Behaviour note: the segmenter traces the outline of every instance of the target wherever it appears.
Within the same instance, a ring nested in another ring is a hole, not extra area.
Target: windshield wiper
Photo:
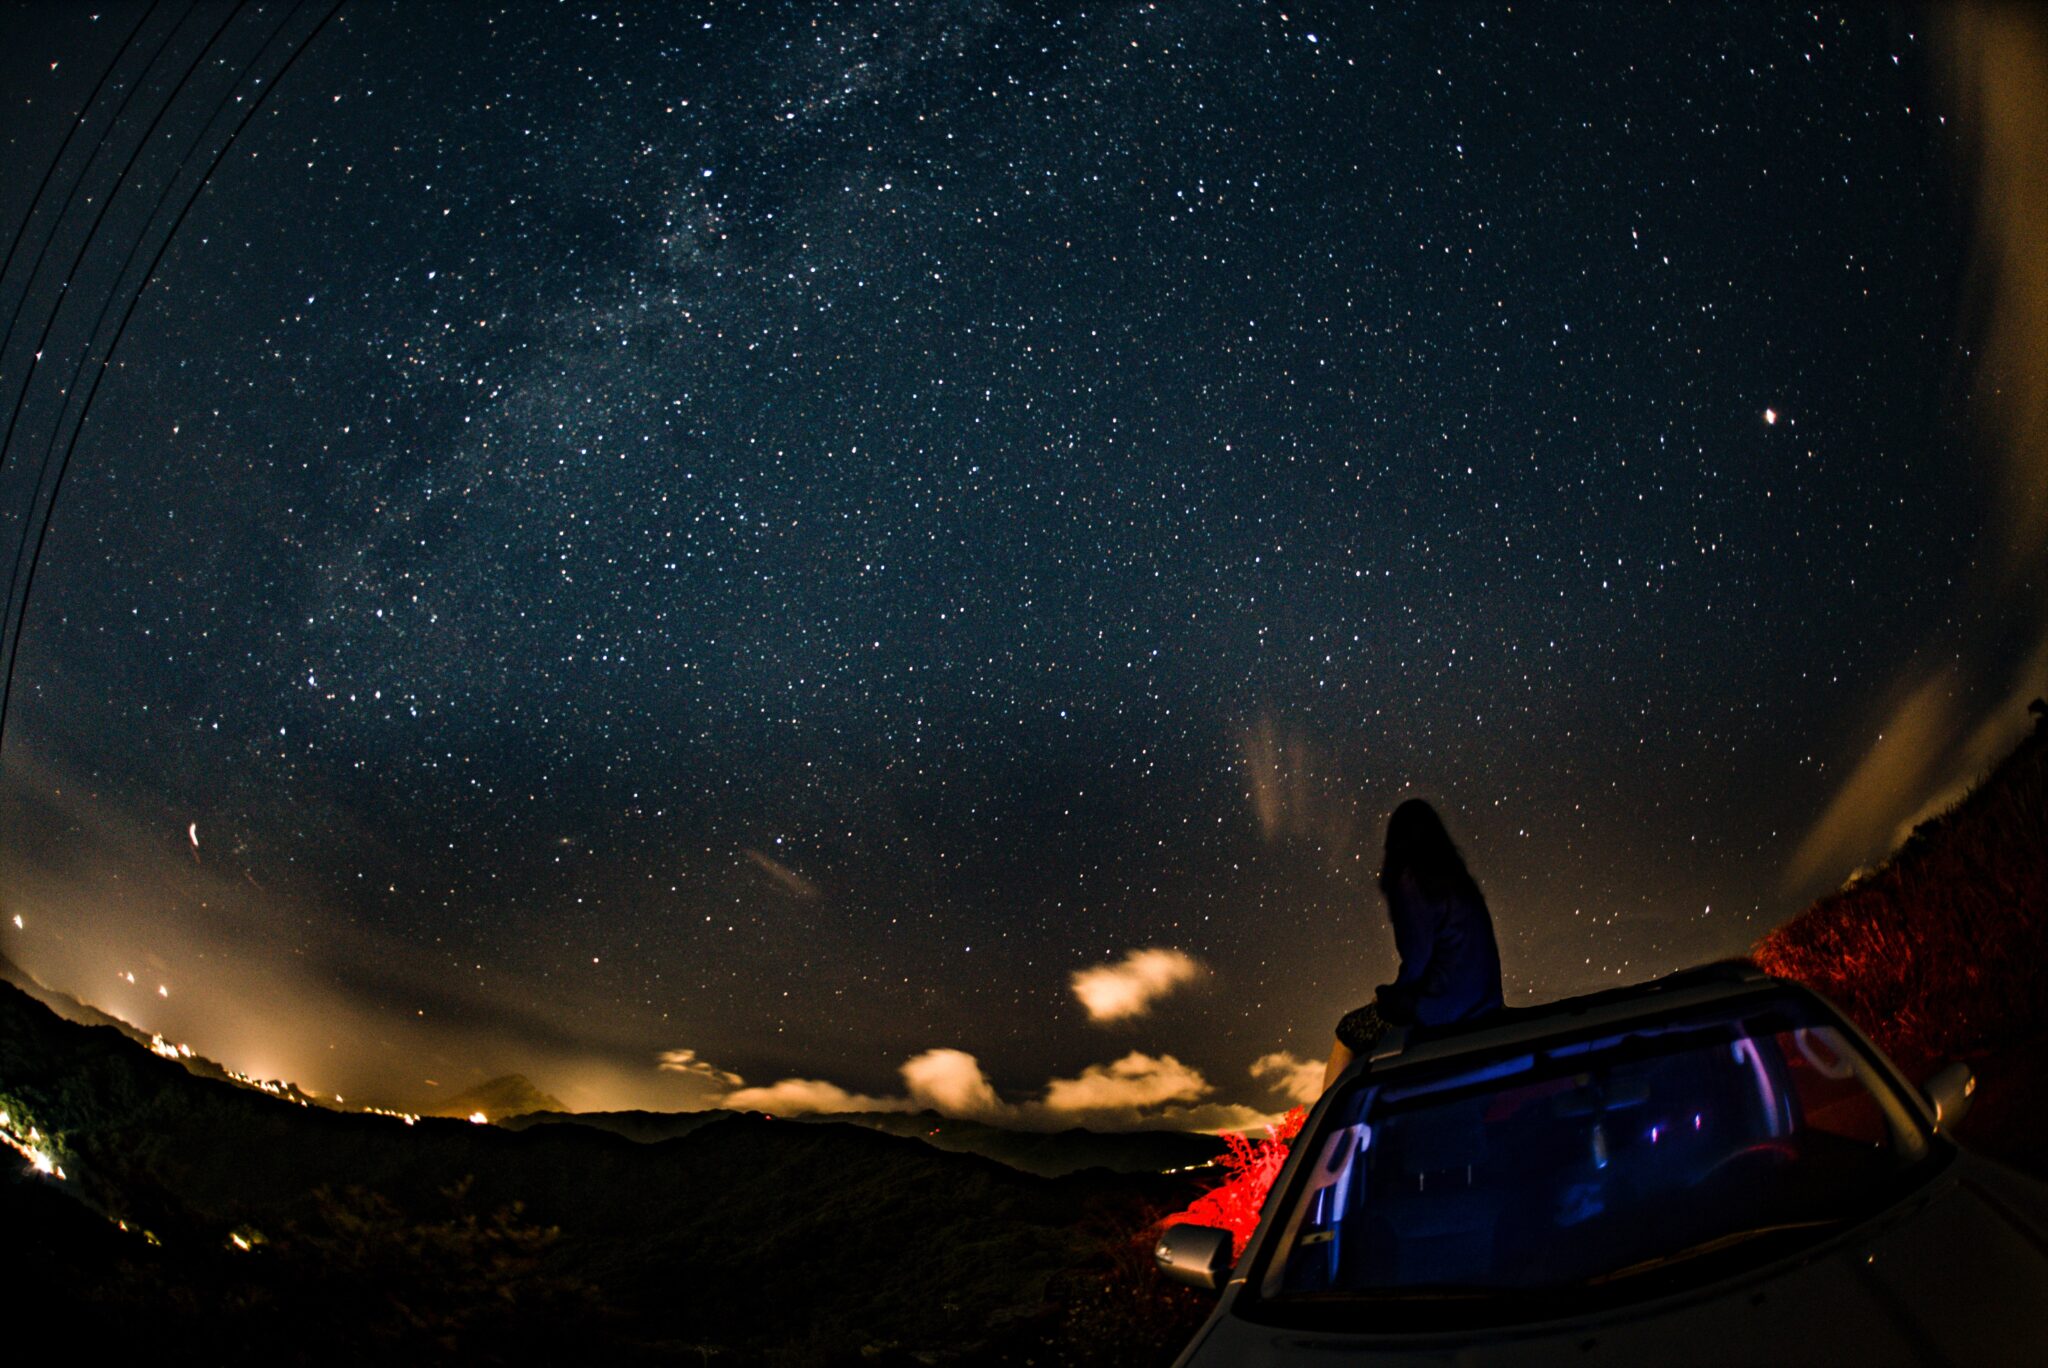
[[[1672,1253],[1656,1257],[1587,1278],[1586,1285],[1595,1286],[1623,1279],[1726,1250],[1762,1237],[1801,1231],[1835,1228],[1842,1223],[1831,1218],[1783,1223],[1745,1229],[1727,1233]]]

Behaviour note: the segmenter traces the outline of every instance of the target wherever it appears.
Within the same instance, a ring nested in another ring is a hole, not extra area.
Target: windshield
[[[1730,1256],[1761,1257],[1816,1237],[1871,1210],[1929,1150],[1919,1124],[1873,1065],[1816,1004],[1774,1000],[1557,1044],[1476,1064],[1466,1060],[1430,1076],[1365,1077],[1338,1103],[1311,1145],[1315,1164],[1300,1184],[1263,1283],[1263,1296],[1278,1301],[1370,1297],[1417,1300],[1465,1299],[1564,1289],[1636,1290],[1634,1279],[1691,1265],[1724,1269]]]

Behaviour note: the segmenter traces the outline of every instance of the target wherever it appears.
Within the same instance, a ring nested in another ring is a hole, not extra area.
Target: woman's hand
[[[1354,1052],[1340,1040],[1333,1040],[1333,1046],[1326,1068],[1321,1089],[1326,1092],[1355,1057]]]

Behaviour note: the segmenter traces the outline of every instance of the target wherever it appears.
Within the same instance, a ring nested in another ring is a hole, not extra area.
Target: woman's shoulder
[[[1460,880],[1439,891],[1433,891],[1411,874],[1404,874],[1397,886],[1401,896],[1414,905],[1430,907],[1446,922],[1474,919],[1488,919],[1489,913],[1485,899],[1475,883],[1469,880]]]

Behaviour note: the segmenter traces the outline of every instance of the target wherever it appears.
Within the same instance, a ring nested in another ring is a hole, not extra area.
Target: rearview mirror
[[[1234,1260],[1233,1239],[1231,1233],[1218,1228],[1194,1224],[1177,1224],[1166,1229],[1155,1249],[1155,1261],[1160,1272],[1171,1280],[1206,1290],[1218,1290],[1223,1284]]]
[[[1925,1083],[1924,1091],[1935,1112],[1937,1129],[1948,1130],[1955,1126],[1967,1111],[1978,1082],[1967,1064],[1961,1061],[1954,1061],[1934,1073]]]

